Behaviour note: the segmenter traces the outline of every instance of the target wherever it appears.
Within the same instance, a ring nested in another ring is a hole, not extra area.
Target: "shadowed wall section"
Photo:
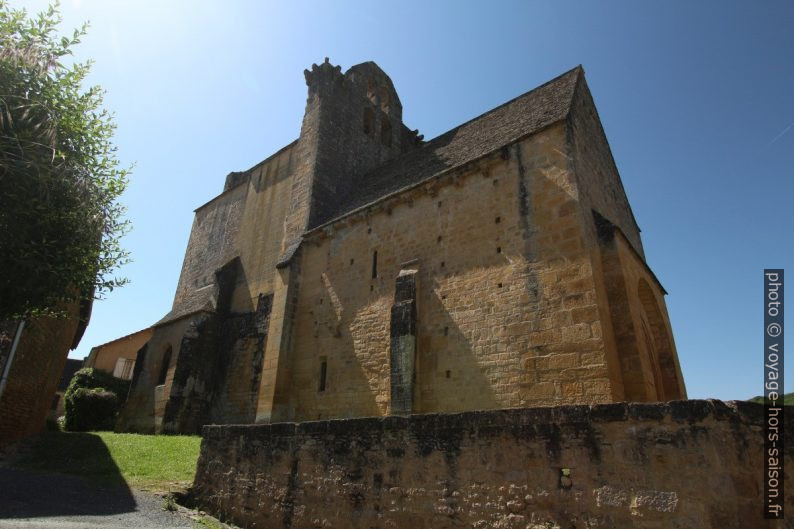
[[[205,426],[194,489],[200,507],[246,527],[446,528],[625,527],[682,527],[717,528],[776,527],[772,521],[764,526],[761,503],[763,456],[762,405],[748,403],[694,400],[652,404],[610,404],[472,412],[450,415],[422,415],[244,426]],[[794,438],[789,428],[785,458],[790,477]],[[794,407],[785,409],[786,421],[794,420]],[[794,496],[788,496],[786,509],[794,510]]]

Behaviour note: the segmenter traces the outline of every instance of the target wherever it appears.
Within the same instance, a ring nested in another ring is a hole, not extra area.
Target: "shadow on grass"
[[[104,515],[135,511],[136,504],[133,496],[100,436],[88,433],[47,432],[33,440],[28,452],[12,467],[0,467],[0,518],[21,518],[66,515]]]

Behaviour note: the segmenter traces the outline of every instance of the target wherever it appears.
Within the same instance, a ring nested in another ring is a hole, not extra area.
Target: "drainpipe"
[[[2,377],[0,380],[0,399],[2,397],[16,352],[25,324],[25,320],[21,320],[17,327],[14,339],[5,365],[3,370]]]

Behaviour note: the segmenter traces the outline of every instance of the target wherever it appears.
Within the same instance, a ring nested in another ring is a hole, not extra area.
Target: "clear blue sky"
[[[405,123],[431,138],[582,63],[643,238],[648,261],[669,293],[667,302],[689,397],[746,398],[762,393],[762,268],[794,268],[792,242],[794,223],[794,3],[788,1],[738,2],[412,2],[249,2],[64,0],[65,28],[90,19],[92,27],[75,55],[96,60],[90,81],[107,89],[106,106],[117,114],[117,143],[122,162],[137,164],[123,200],[135,230],[123,241],[135,260],[121,271],[132,283],[95,304],[91,324],[73,358],[86,356],[91,347],[151,325],[170,309],[195,208],[220,192],[227,172],[246,169],[298,137],[306,97],[303,70],[326,56],[344,68],[373,59],[391,76],[403,103]],[[41,10],[46,2],[11,0],[12,5]],[[794,388],[794,361],[788,361],[788,388]],[[794,275],[789,290],[794,297]]]

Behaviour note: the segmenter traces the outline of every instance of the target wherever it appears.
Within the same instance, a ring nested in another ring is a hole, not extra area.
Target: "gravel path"
[[[176,512],[170,512],[163,509],[161,497],[154,494],[131,490],[125,487],[110,489],[99,489],[76,477],[60,475],[35,473],[10,467],[0,467],[0,529],[74,529],[93,528],[128,529],[192,528],[202,527],[189,517],[194,512],[181,508]]]

